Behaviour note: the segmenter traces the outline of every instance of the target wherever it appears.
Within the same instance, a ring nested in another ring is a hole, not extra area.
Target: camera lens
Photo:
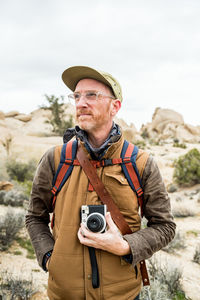
[[[104,231],[106,226],[106,222],[104,216],[99,213],[92,213],[87,219],[87,227],[90,231],[95,232],[100,232]]]

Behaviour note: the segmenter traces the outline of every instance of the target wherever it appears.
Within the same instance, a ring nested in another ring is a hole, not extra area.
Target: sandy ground
[[[200,184],[191,188],[178,189],[175,193],[170,194],[172,209],[176,207],[185,205],[194,211],[194,215],[186,218],[176,218],[177,230],[185,235],[186,248],[178,251],[174,254],[168,254],[163,251],[159,252],[161,256],[179,265],[182,269],[183,274],[182,285],[187,295],[193,300],[200,300],[200,265],[192,261],[195,250],[197,244],[200,244],[200,191]],[[13,254],[17,247],[15,243],[8,252],[0,252],[0,269],[9,271],[16,276],[20,275],[28,278],[32,277],[35,286],[37,290],[41,291],[41,294],[38,294],[37,299],[47,299],[46,292],[47,279],[48,275],[38,267],[36,259],[32,260],[26,258],[26,251],[23,251],[23,255],[17,256]],[[35,158],[38,160],[45,151],[52,146],[62,143],[62,138],[56,137],[19,136],[15,136],[12,149],[12,156],[26,161],[31,158]],[[168,144],[161,146],[148,146],[146,150],[153,155],[158,164],[166,186],[172,182],[173,170],[173,163],[174,159],[187,152],[192,148],[197,147],[200,151],[200,144],[187,144],[187,149],[175,148]],[[6,160],[6,151],[0,146],[0,155]],[[6,209],[0,206],[0,214],[4,214]]]

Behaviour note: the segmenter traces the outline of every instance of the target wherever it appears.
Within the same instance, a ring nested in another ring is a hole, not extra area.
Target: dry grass
[[[184,235],[182,235],[178,232],[175,236],[173,240],[164,248],[162,250],[169,253],[176,253],[177,250],[180,250],[185,248],[186,246],[185,242],[185,238]]]
[[[32,298],[30,297],[36,293],[36,291],[34,291],[32,278],[30,279],[23,279],[19,277],[15,277],[11,274],[7,272],[2,272],[0,275],[0,298],[3,299],[8,299],[15,300],[13,299],[20,300],[27,300]]]
[[[197,263],[198,264],[200,264],[200,244],[196,246],[195,252],[193,257],[193,261]]]

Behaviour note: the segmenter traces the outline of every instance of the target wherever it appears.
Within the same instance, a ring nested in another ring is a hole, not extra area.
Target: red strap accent
[[[142,199],[143,191],[141,187],[137,176],[131,162],[128,162],[126,165],[126,167],[132,182],[134,186],[137,193],[138,198],[138,202],[141,210],[141,216],[143,215],[142,206]],[[130,143],[129,144],[125,154],[125,158],[130,157],[134,149],[134,145]]]
[[[73,164],[73,165],[78,166],[80,166],[80,164],[78,160],[74,159]]]
[[[56,201],[56,193],[59,188],[60,185],[70,165],[64,164],[63,165],[61,168],[59,173],[58,174],[55,184],[52,189],[51,191],[54,195],[52,205],[53,207],[53,209]],[[71,142],[67,143],[65,155],[65,157],[70,158],[68,157],[72,157],[72,143],[74,142],[70,141]]]
[[[127,158],[118,158],[110,159],[111,163],[111,165],[121,164],[122,162],[126,163],[130,162],[130,157],[125,157]],[[97,168],[107,166],[105,160],[107,159],[99,161],[94,160],[90,160],[90,161],[95,168]],[[66,164],[71,165],[71,164],[75,166],[80,166],[79,160],[75,159],[72,161],[71,159],[67,158],[65,161]]]
[[[134,149],[134,145],[131,143],[130,142],[125,153],[124,157],[126,158],[127,157],[131,157],[132,153]]]
[[[51,190],[51,192],[55,195],[57,191],[57,189],[55,185]]]
[[[134,170],[133,169],[132,163],[128,163],[127,165],[126,163],[126,167],[132,182],[133,182],[133,184],[136,190],[138,196],[140,197],[143,193],[142,188],[141,189],[140,184],[136,174]]]
[[[91,183],[89,181],[88,190],[89,191],[91,192],[94,191],[94,189]]]
[[[143,217],[143,200],[141,196],[139,198],[138,196],[138,201],[140,208],[141,213],[141,217]]]
[[[51,221],[51,228],[53,231],[54,223],[54,213],[53,213]]]
[[[56,201],[56,197],[58,196],[54,195],[52,203],[53,210],[54,208],[55,203]]]
[[[115,166],[115,164],[119,164],[122,163],[122,158],[114,158],[113,160],[112,158],[112,162]]]
[[[65,158],[65,163],[69,165],[71,165],[80,166],[80,165],[79,161],[75,159],[72,161],[72,159],[67,158],[66,160]]]

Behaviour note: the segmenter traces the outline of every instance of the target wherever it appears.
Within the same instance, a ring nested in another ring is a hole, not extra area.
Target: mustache
[[[80,109],[76,111],[76,116],[80,116],[82,114],[92,114],[90,110],[86,109]]]

